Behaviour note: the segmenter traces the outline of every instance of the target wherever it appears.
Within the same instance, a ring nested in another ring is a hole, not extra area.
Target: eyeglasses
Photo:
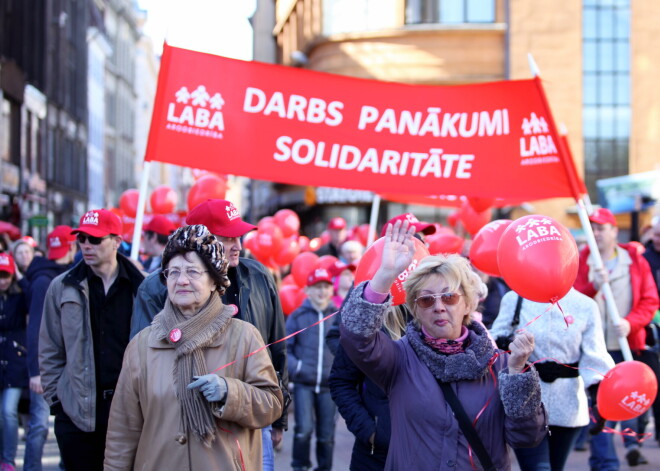
[[[187,278],[191,280],[195,280],[200,279],[203,273],[208,272],[205,270],[203,271],[196,268],[186,268],[184,271]],[[176,281],[181,276],[182,270],[175,268],[162,270],[163,275],[169,280]]]
[[[78,243],[83,244],[89,241],[89,243],[93,245],[97,245],[101,244],[101,242],[111,236],[97,237],[88,235],[80,233],[79,232],[76,236]]]
[[[462,295],[460,293],[452,292],[447,293],[423,295],[416,298],[415,302],[417,306],[423,309],[427,309],[435,306],[437,298],[440,298],[441,302],[445,305],[453,305],[457,304],[459,300]]]

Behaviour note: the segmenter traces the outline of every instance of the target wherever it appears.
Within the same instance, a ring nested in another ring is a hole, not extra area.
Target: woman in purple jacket
[[[414,316],[402,339],[394,342],[381,331],[382,319],[391,302],[388,292],[395,279],[414,262],[413,228],[406,221],[387,228],[381,264],[371,281],[360,284],[346,300],[342,314],[341,343],[351,360],[389,395],[392,435],[385,470],[459,470],[479,469],[484,455],[493,462],[492,469],[510,470],[510,462],[507,444],[513,447],[535,447],[547,434],[547,417],[542,404],[538,373],[525,362],[535,347],[533,336],[523,331],[510,345],[510,355],[496,350],[483,327],[469,318],[486,289],[465,258],[456,255],[425,257],[405,281],[406,303]],[[486,453],[477,453],[469,444],[442,389],[451,388],[467,415],[466,424],[475,429]]]

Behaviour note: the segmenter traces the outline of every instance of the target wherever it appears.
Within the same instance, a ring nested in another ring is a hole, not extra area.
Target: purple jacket
[[[423,343],[418,330],[410,323],[406,336],[396,342],[380,331],[381,321],[390,303],[373,304],[363,299],[364,283],[355,289],[347,299],[342,312],[341,343],[352,361],[389,395],[392,433],[386,470],[472,470],[467,441],[463,435],[449,405],[445,401],[436,378],[450,383],[460,400],[468,416],[473,420],[483,410],[476,423],[476,429],[497,470],[510,470],[510,463],[507,444],[513,447],[532,447],[538,445],[547,433],[547,416],[541,401],[539,377],[533,368],[526,373],[509,375],[507,368],[508,354],[500,354],[492,366],[492,375],[487,364],[496,352],[483,327],[474,322],[468,327],[470,342],[465,352],[452,355],[439,354]],[[476,469],[482,469],[474,451],[473,458]]]

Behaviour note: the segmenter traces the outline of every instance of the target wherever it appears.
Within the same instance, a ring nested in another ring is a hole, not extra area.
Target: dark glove
[[[589,426],[588,431],[590,435],[596,435],[600,433],[603,429],[605,425],[606,419],[602,418],[599,413],[597,405],[597,395],[599,384],[600,383],[596,383],[588,388],[588,392],[591,399],[591,403],[592,405],[590,410],[591,416],[591,420]]]
[[[187,389],[199,388],[200,390],[208,402],[223,402],[226,398],[228,391],[226,381],[214,374],[208,374],[201,376],[193,376],[194,381],[187,386]]]

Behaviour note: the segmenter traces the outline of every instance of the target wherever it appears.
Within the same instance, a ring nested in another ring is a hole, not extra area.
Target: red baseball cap
[[[111,234],[114,235],[121,235],[123,232],[123,226],[119,217],[110,211],[105,209],[96,209],[86,212],[80,219],[79,227],[73,230],[72,233],[75,234],[81,232],[96,237],[103,237]]]
[[[421,232],[426,235],[432,234],[436,232],[436,228],[433,224],[425,222],[420,222],[414,214],[410,213],[404,213],[393,218],[388,221],[382,228],[381,233],[381,237],[385,236],[386,230],[388,225],[390,224],[394,225],[397,221],[401,220],[402,222],[407,220],[410,224],[415,227],[415,232]]]
[[[332,230],[341,230],[346,228],[347,224],[344,218],[340,217],[335,217],[330,220],[328,224],[327,229]]]
[[[348,270],[355,272],[357,268],[355,264],[347,264],[340,260],[335,261],[328,269],[331,276],[335,277],[340,275],[343,271]]]
[[[172,234],[178,227],[169,219],[165,216],[158,214],[152,216],[152,218],[148,224],[144,226],[144,231],[150,231],[161,235],[168,236]]]
[[[239,212],[231,201],[216,199],[210,199],[193,208],[189,213],[186,219],[186,223],[190,225],[199,224],[205,225],[212,234],[224,237],[240,237],[253,230],[257,229],[257,227],[242,220]]]
[[[0,270],[8,273],[12,276],[15,272],[15,266],[13,258],[10,253],[2,252],[0,255]]]
[[[76,242],[76,238],[72,231],[72,227],[65,225],[58,225],[47,236],[46,244],[48,249],[47,258],[51,260],[55,260],[64,257],[67,253],[71,245]]]
[[[589,217],[589,221],[599,224],[610,224],[615,227],[617,226],[617,222],[615,217],[612,212],[608,209],[604,208],[599,208],[594,211]]]
[[[332,277],[328,271],[324,268],[317,268],[311,272],[308,276],[306,286],[312,286],[318,283],[322,282],[326,282],[332,284]]]

